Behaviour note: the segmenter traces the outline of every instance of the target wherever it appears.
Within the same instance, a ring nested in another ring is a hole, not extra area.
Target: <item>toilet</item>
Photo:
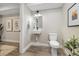
[[[49,33],[49,43],[51,48],[51,52],[52,56],[57,56],[57,50],[59,47],[59,42],[57,40],[57,33]]]

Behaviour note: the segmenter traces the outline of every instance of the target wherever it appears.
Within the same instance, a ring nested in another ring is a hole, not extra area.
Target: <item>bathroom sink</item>
[[[41,29],[35,30],[37,29],[34,29],[32,34],[41,34]]]

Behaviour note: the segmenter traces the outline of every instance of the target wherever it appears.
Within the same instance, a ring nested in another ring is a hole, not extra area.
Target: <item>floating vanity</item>
[[[41,34],[42,29],[37,29],[39,30],[34,29],[36,30],[33,30],[32,34]]]

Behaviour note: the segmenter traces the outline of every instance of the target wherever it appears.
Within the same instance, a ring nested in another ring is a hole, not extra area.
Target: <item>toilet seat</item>
[[[52,48],[59,48],[59,43],[56,41],[50,41],[50,44]]]

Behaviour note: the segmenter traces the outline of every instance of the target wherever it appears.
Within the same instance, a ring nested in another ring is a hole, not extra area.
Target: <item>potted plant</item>
[[[4,25],[0,24],[0,41],[1,43],[1,38],[2,34],[3,26]]]
[[[66,41],[64,47],[70,51],[70,54],[68,55],[78,55],[79,57],[79,39],[74,36],[76,35],[73,35],[73,36],[70,40]]]

